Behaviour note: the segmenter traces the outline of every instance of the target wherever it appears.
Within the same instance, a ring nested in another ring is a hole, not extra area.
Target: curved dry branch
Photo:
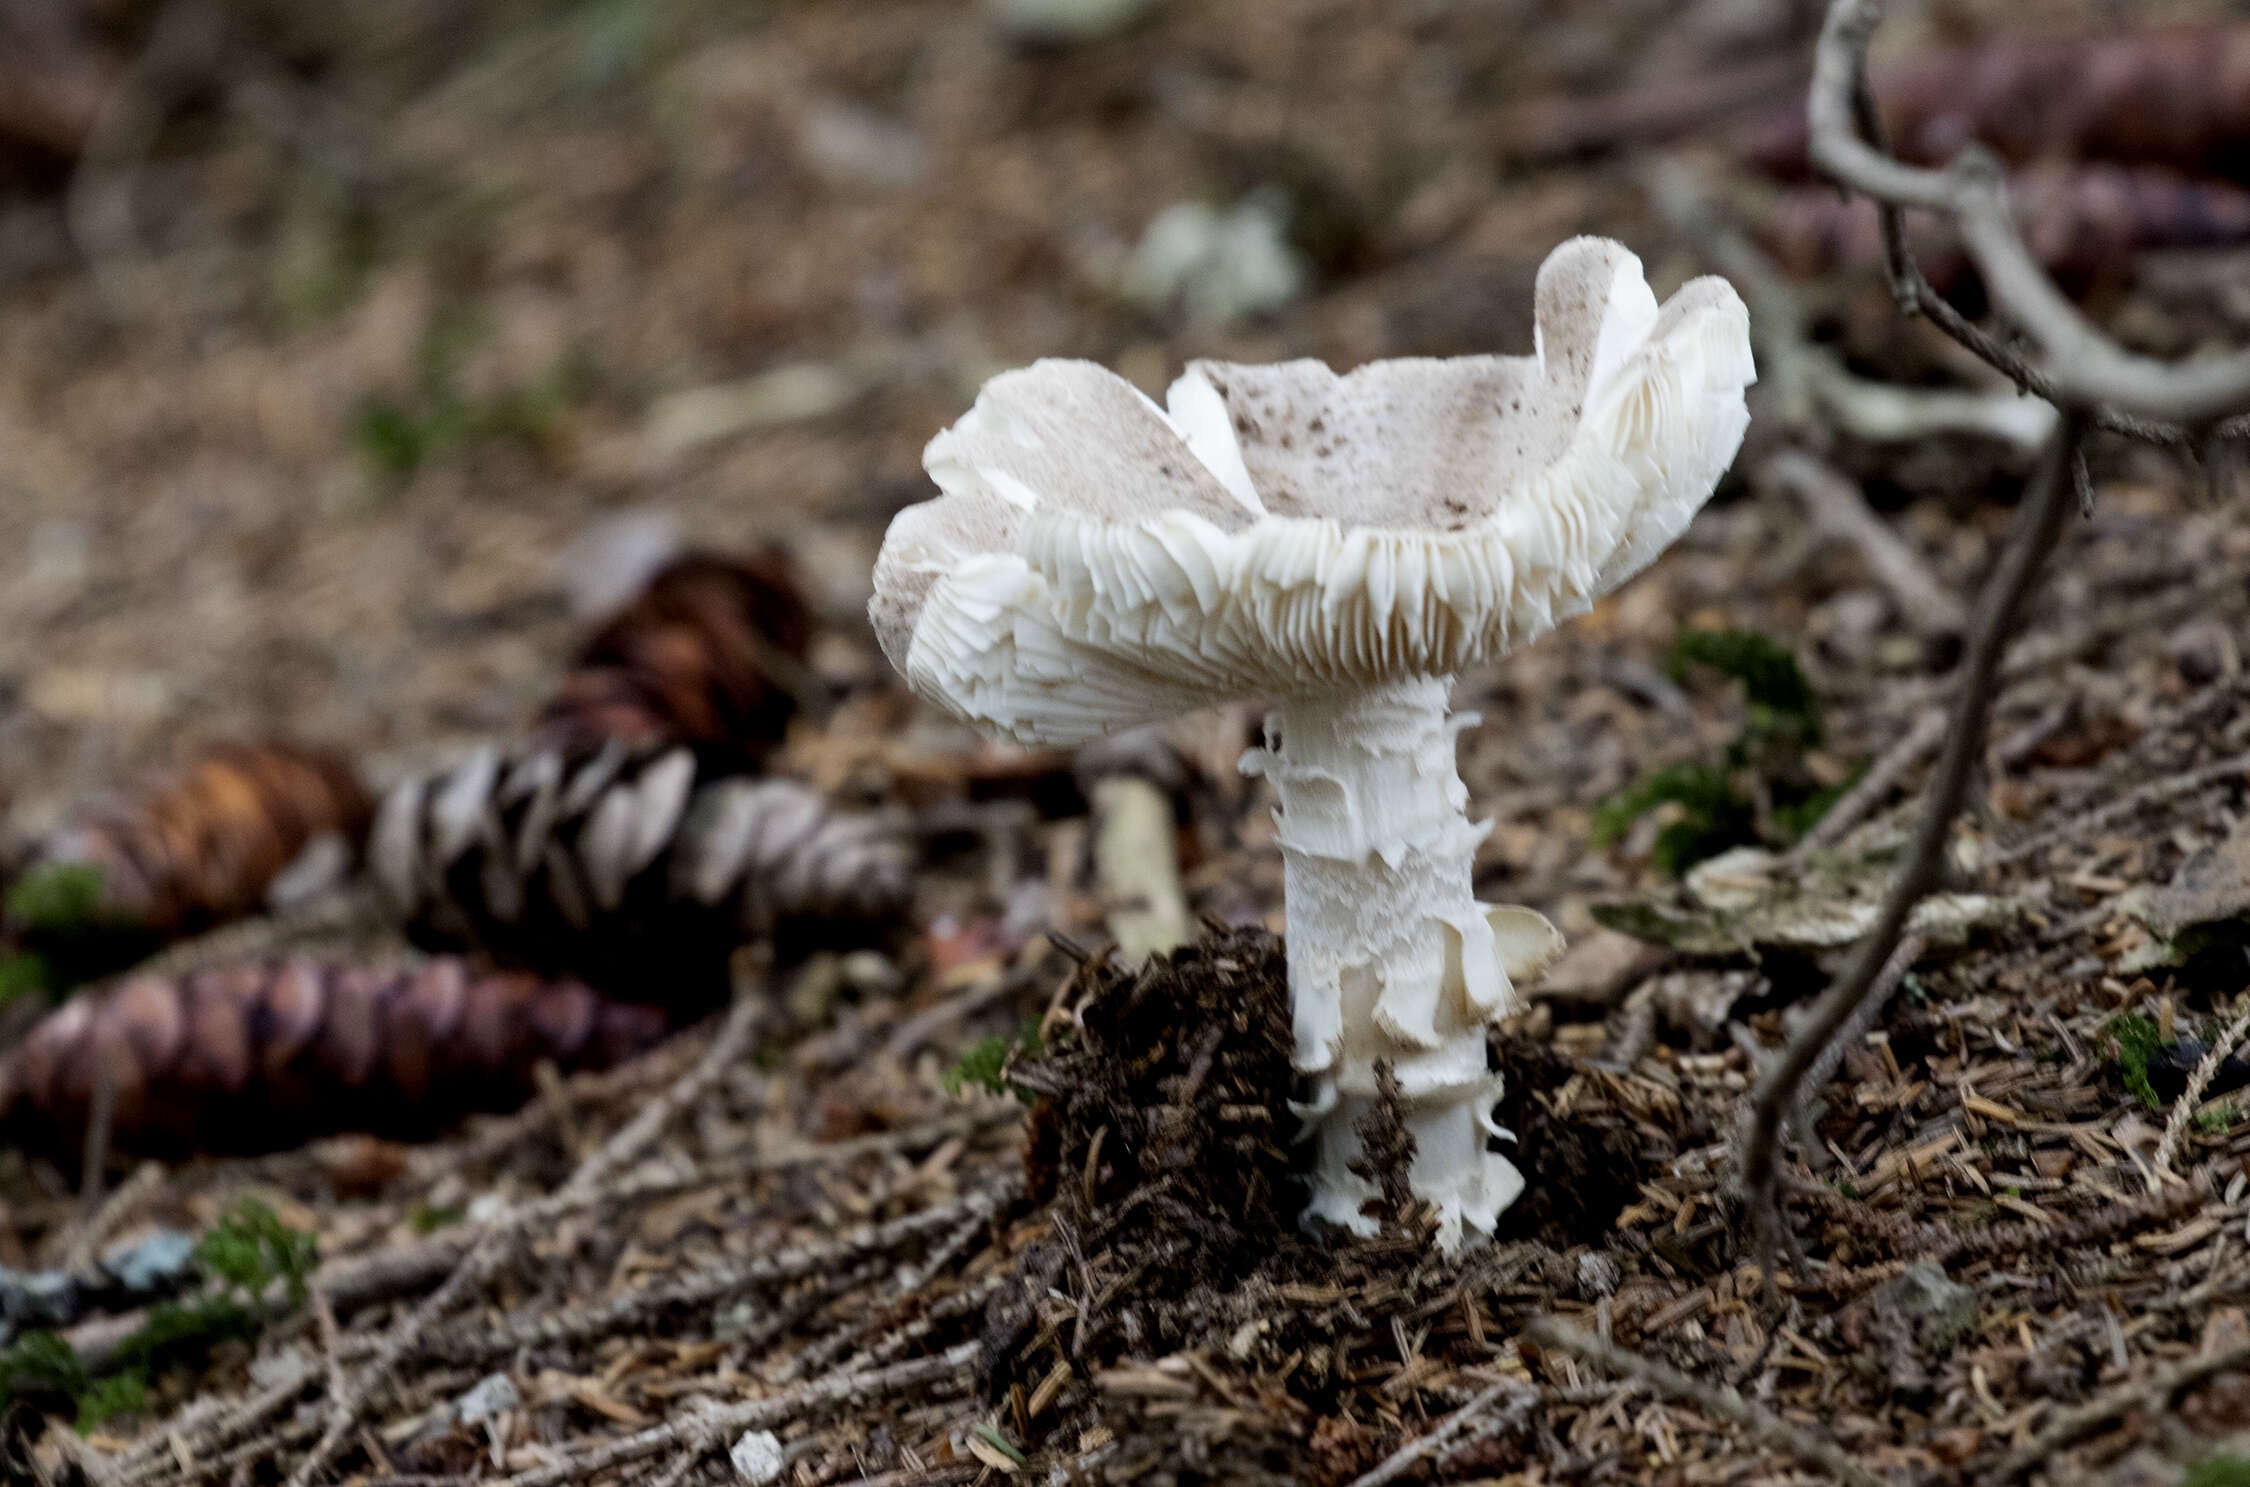
[[[1818,45],[1807,111],[1811,157],[1838,184],[1872,197],[1879,211],[1893,290],[1905,312],[1926,314],[1939,328],[2024,388],[2056,404],[2063,417],[2028,485],[2010,542],[1982,588],[1942,752],[1926,790],[1914,834],[1870,931],[1815,1013],[1761,1081],[1739,1140],[1738,1190],[1749,1211],[1769,1274],[1778,1248],[1795,1247],[1780,1206],[1778,1177],[1784,1126],[1807,1081],[1880,983],[1916,903],[1938,885],[1948,836],[1984,741],[1996,681],[2017,617],[2058,538],[2074,494],[2088,501],[2082,445],[2090,429],[2105,429],[2179,446],[2250,406],[2250,352],[2171,365],[2134,355],[2107,338],[2071,305],[2031,257],[2009,211],[2004,175],[1992,155],[1972,146],[1942,170],[1905,165],[1888,153],[1865,68],[1868,46],[1883,0],[1831,0]],[[2045,364],[2038,366],[1961,315],[1930,286],[1906,248],[1904,209],[1937,212],[1953,220],[1998,312],[2035,342]]]
[[[1899,943],[1912,910],[1940,881],[1946,844],[1971,772],[1981,755],[2001,655],[2014,633],[2016,618],[2061,530],[2072,503],[2085,419],[2069,411],[2028,484],[2008,546],[1983,588],[1949,729],[1912,838],[1869,934],[1861,941],[1848,968],[1821,1001],[1811,1023],[1795,1039],[1760,1084],[1741,1141],[1740,1186],[1760,1227],[1769,1262],[1773,1244],[1785,1237],[1775,1196],[1782,1129],[1807,1077],[1882,980],[1881,973]]]
[[[2250,351],[2171,364],[2131,353],[2106,336],[2078,311],[2033,258],[2011,215],[2004,170],[1990,151],[1971,146],[1943,169],[1905,165],[1862,135],[1872,110],[1865,79],[1868,42],[1882,15],[1882,0],[1834,0],[1819,38],[1807,111],[1810,155],[1816,167],[1840,184],[1869,196],[1883,213],[1893,279],[1914,312],[1929,313],[1972,350],[2052,401],[2110,410],[2146,420],[2196,427],[2227,417],[2250,405]],[[2024,359],[1980,333],[1973,343],[1931,309],[1930,300],[1943,303],[1906,258],[1897,219],[1901,209],[1925,210],[1951,217],[2000,315],[2036,342],[2045,365],[2035,371]],[[2133,430],[2162,437],[2175,430]]]

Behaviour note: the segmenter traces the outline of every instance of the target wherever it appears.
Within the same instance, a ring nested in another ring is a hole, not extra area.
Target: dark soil
[[[1445,1313],[1502,1279],[1543,1268],[1570,1274],[1561,1252],[1604,1243],[1643,1178],[1663,1171],[1664,1138],[1585,1095],[1600,1071],[1529,1038],[1495,1034],[1491,1055],[1508,1080],[1501,1114],[1531,1181],[1499,1237],[1456,1263],[1432,1252],[1430,1218],[1413,1203],[1405,1180],[1414,1150],[1391,1095],[1362,1119],[1365,1173],[1383,1189],[1381,1233],[1368,1239],[1300,1226],[1311,1147],[1297,1142],[1285,945],[1265,930],[1214,928],[1200,941],[1130,972],[1099,956],[1083,965],[1045,1025],[1052,1051],[1014,1060],[1006,1081],[1032,1101],[1025,1154],[1033,1198],[1045,1201],[1054,1238],[1030,1245],[988,1309],[979,1374],[994,1405],[1017,1401],[1057,1364],[1098,1372],[1150,1354],[1216,1354],[1278,1375],[1269,1417],[1202,1434],[1135,1429],[1136,1402],[1109,1395],[1086,1399],[1081,1424],[1136,1443],[1109,1480],[1346,1481],[1367,1465],[1380,1435],[1353,1422],[1354,1347]],[[1473,1365],[1480,1347],[1463,1333],[1455,1365]]]

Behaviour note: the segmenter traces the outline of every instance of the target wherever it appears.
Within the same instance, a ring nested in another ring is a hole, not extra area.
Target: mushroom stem
[[[1523,1188],[1523,1177],[1490,1144],[1501,1081],[1488,1065],[1485,1029],[1515,1005],[1511,976],[1529,974],[1560,948],[1560,937],[1536,913],[1478,904],[1471,885],[1474,854],[1490,825],[1466,820],[1467,792],[1454,763],[1456,735],[1476,718],[1449,713],[1450,677],[1420,677],[1356,691],[1292,699],[1268,714],[1267,747],[1244,756],[1243,769],[1273,780],[1284,865],[1296,1067],[1313,1080],[1313,1095],[1301,1111],[1320,1148],[1309,1215],[1365,1233],[1377,1226],[1361,1209],[1378,1188],[1348,1167],[1361,1150],[1354,1125],[1376,1096],[1375,1063],[1389,1060],[1399,1082],[1403,1116],[1416,1141],[1411,1189],[1435,1207],[1441,1245],[1456,1248],[1467,1230],[1485,1234]]]

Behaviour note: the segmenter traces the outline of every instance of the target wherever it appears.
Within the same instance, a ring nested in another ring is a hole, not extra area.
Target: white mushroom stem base
[[[1379,1190],[1349,1166],[1361,1150],[1354,1124],[1374,1103],[1377,1062],[1389,1061],[1399,1082],[1403,1117],[1416,1142],[1411,1189],[1435,1208],[1440,1245],[1455,1249],[1468,1234],[1486,1234],[1525,1185],[1515,1166],[1490,1146],[1502,1080],[1488,1068],[1485,1029],[1514,1006],[1513,978],[1535,973],[1561,948],[1560,935],[1531,910],[1480,905],[1471,889],[1474,852],[1490,826],[1466,820],[1467,791],[1455,768],[1456,736],[1475,717],[1450,715],[1448,678],[1418,678],[1355,692],[1289,701],[1269,714],[1267,747],[1244,756],[1243,770],[1271,778],[1278,798],[1279,844],[1283,854],[1296,1067],[1314,1080],[1314,1096],[1301,1111],[1319,1147],[1309,1217],[1372,1233],[1377,1221],[1361,1211]]]

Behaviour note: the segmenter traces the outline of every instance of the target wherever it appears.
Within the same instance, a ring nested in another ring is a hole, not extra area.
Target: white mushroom
[[[877,561],[871,617],[886,653],[917,691],[984,730],[1024,742],[1066,745],[1238,696],[1271,702],[1266,742],[1242,766],[1273,781],[1279,803],[1297,1063],[1317,1092],[1304,1113],[1320,1145],[1311,1213],[1364,1232],[1373,1185],[1348,1171],[1380,1059],[1393,1063],[1417,1146],[1411,1185],[1437,1208],[1443,1244],[1490,1229],[1523,1180],[1499,1151],[1484,1028],[1514,1006],[1514,986],[1559,951],[1561,936],[1536,912],[1475,902],[1471,859],[1490,823],[1469,823],[1454,738],[1474,718],[1448,715],[1451,677],[1579,615],[1678,536],[1731,461],[1748,422],[1743,389],[1754,378],[1744,305],[1724,280],[1697,279],[1659,307],[1634,256],[1615,242],[1581,237],[1554,250],[1538,275],[1534,355],[1381,361],[1342,376],[1311,360],[1256,367],[1194,362],[1160,407],[1098,365],[1052,360],[993,378],[968,414],[930,443],[924,462],[943,494],[896,516]]]

